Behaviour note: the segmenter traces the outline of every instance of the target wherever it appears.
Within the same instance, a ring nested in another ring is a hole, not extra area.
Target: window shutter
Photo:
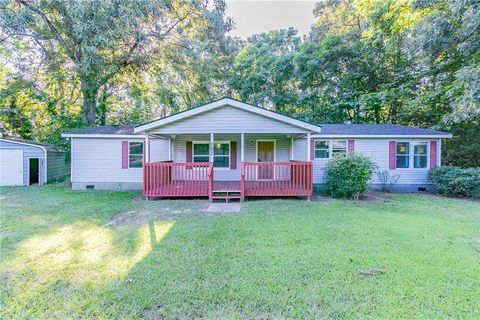
[[[310,147],[310,160],[314,160],[315,156],[315,141],[313,140],[311,140]]]
[[[193,162],[192,155],[193,154],[192,141],[187,141],[186,144],[186,162]]]
[[[437,166],[437,141],[430,141],[430,168],[433,168]]]
[[[127,141],[122,141],[122,169],[128,169],[129,155],[129,142]]]
[[[231,141],[230,146],[231,149],[230,154],[230,169],[237,169],[237,142],[235,141]]]
[[[396,168],[396,142],[394,141],[389,141],[389,169],[391,170],[395,170]]]
[[[348,152],[354,152],[355,150],[355,144],[354,142],[356,141],[352,140],[348,140]]]

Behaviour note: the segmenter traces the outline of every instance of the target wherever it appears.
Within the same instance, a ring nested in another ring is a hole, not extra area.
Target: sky
[[[230,16],[235,22],[235,29],[229,33],[233,36],[238,36],[245,39],[254,34],[271,31],[272,30],[287,28],[291,26],[295,28],[299,31],[299,35],[308,34],[310,27],[315,21],[312,11],[317,0],[265,0],[261,1],[253,0],[226,0],[227,6],[227,16]]]

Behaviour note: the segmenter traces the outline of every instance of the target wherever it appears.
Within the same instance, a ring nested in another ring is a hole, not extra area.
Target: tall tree
[[[30,1],[26,0],[6,0],[1,3],[3,38],[24,39],[47,55],[49,63],[59,63],[62,59],[69,65],[78,77],[83,98],[83,123],[90,125],[95,124],[99,89],[128,67],[135,68],[148,64],[153,56],[162,50],[161,44],[179,42],[186,37],[194,37],[223,32],[229,28],[229,21],[224,20],[225,3],[220,0],[211,2],[178,0],[136,0],[132,1],[112,0],[72,1],[42,0]]]

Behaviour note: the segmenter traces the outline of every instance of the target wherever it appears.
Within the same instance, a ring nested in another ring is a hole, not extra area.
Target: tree
[[[67,1],[45,0],[40,1],[10,0],[2,2],[1,11],[3,16],[2,27],[5,34],[4,39],[24,39],[44,53],[51,64],[65,63],[70,66],[79,79],[83,100],[83,124],[94,125],[96,118],[97,101],[100,88],[106,84],[126,68],[136,68],[148,65],[152,58],[162,50],[162,43],[180,43],[184,38],[201,37],[228,30],[230,22],[223,19],[225,6],[222,0],[211,3],[197,1],[193,2],[181,0],[143,0],[129,1],[113,0]]]

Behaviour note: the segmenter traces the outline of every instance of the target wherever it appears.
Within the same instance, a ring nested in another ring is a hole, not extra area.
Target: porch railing
[[[213,163],[206,162],[204,163],[192,163],[156,162],[154,163],[144,163],[144,182],[143,191],[145,197],[183,197],[206,196],[211,197],[213,186]]]
[[[312,173],[312,162],[292,161],[290,162],[243,162],[241,172],[241,191],[242,197],[249,196],[305,196],[310,197],[312,194],[312,184],[313,180]]]

